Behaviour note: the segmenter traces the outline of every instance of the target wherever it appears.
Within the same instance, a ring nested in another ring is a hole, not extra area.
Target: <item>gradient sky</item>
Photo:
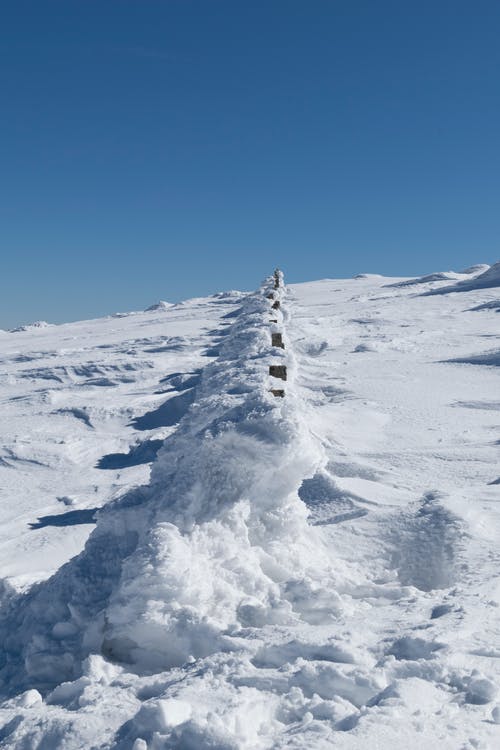
[[[393,0],[11,0],[0,8],[0,328],[38,319],[58,322],[141,308],[161,298],[173,301],[231,288],[252,289],[278,264],[284,269],[288,282],[351,275],[360,271],[409,276],[497,260],[500,256],[500,3],[496,0]]]

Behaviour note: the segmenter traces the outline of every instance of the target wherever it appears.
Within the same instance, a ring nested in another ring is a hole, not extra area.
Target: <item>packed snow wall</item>
[[[330,580],[330,559],[315,528],[307,524],[307,511],[297,492],[304,478],[313,476],[325,461],[321,446],[308,431],[294,383],[295,363],[291,349],[272,346],[272,333],[280,332],[286,345],[286,290],[280,275],[278,289],[272,277],[256,292],[245,297],[239,310],[228,318],[220,331],[218,355],[203,369],[199,383],[189,397],[192,403],[173,434],[165,440],[152,469],[150,483],[104,507],[83,552],[60,569],[52,578],[22,594],[5,597],[0,624],[2,680],[12,690],[30,686],[45,690],[81,674],[82,662],[89,654],[99,653],[136,671],[154,672],[220,651],[229,652],[248,648],[249,640],[241,637],[253,628],[292,624],[300,620],[314,623],[334,615],[334,594],[321,595],[323,581]],[[268,376],[270,365],[286,365],[287,384]],[[277,384],[287,392],[285,398],[275,397],[271,391]]]

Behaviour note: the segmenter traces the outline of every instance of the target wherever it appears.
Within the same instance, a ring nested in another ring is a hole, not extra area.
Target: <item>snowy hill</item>
[[[500,742],[500,551],[500,407],[498,310],[500,265],[405,280],[366,275],[350,280],[328,280],[275,288],[271,278],[253,294],[230,292],[177,304],[159,303],[143,313],[20,331],[2,336],[0,487],[1,496],[0,558],[3,574],[0,614],[1,670],[0,744],[7,748],[113,748],[117,750],[317,748],[497,748]],[[269,376],[269,366],[286,367],[286,381]],[[272,346],[272,334],[280,333],[284,347]]]

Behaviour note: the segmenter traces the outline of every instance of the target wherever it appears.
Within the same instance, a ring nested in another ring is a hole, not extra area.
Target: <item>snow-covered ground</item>
[[[252,295],[232,292],[178,304],[158,303],[147,311],[58,326],[24,326],[16,332],[0,332],[0,464],[1,668],[0,747],[24,750],[114,748],[118,750],[246,750],[274,748],[446,748],[500,748],[500,265],[406,279],[364,275],[352,280],[326,280],[273,289],[271,279]],[[269,365],[287,365],[287,382],[268,377]],[[282,332],[285,349],[271,347],[271,332]],[[285,398],[273,397],[270,388],[284,388]],[[271,312],[270,292],[282,303]]]

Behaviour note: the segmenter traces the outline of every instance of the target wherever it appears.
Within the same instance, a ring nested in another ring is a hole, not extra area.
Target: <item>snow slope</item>
[[[469,291],[476,289],[500,287],[500,262],[496,263],[479,274],[475,274],[470,278],[462,279],[455,284],[436,290],[429,291],[428,294],[438,294]]]
[[[254,294],[229,293],[119,317],[2,335],[2,517],[0,556],[4,578],[0,620],[3,703],[0,710],[0,740],[6,748],[150,748],[422,748],[496,748],[500,741],[500,669],[499,484],[500,410],[498,324],[495,286],[474,285],[464,294],[416,295],[414,286],[374,275],[343,281],[330,280],[273,289],[270,279]],[[287,382],[268,377],[269,365],[286,364]],[[271,332],[282,332],[285,350],[271,347]],[[285,399],[272,396],[272,387],[285,389]],[[271,292],[282,306],[271,313]]]

